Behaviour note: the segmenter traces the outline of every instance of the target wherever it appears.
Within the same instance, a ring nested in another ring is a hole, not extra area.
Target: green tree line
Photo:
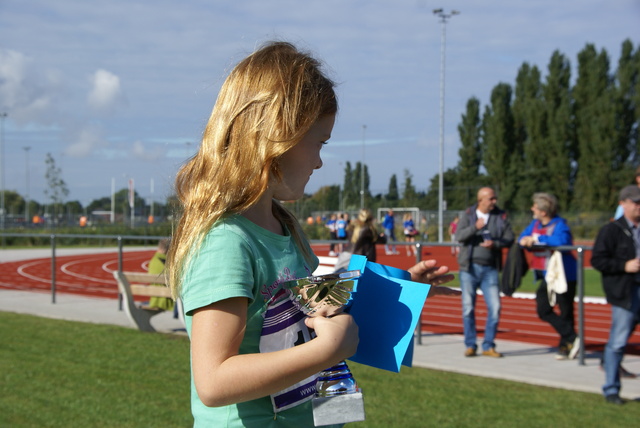
[[[474,203],[478,187],[493,186],[499,194],[501,206],[511,211],[528,213],[533,192],[550,192],[557,196],[562,210],[576,212],[613,212],[619,189],[633,182],[634,171],[640,162],[639,152],[640,104],[640,47],[634,47],[630,40],[624,40],[616,70],[611,71],[609,54],[588,43],[578,55],[577,72],[573,84],[570,60],[558,50],[552,53],[545,77],[537,66],[524,62],[517,72],[514,85],[500,81],[492,90],[489,103],[483,107],[476,96],[469,99],[458,125],[458,131],[461,144],[457,165],[443,172],[444,198],[450,211],[461,210]],[[406,170],[401,187],[395,174],[391,176],[387,193],[372,195],[369,189],[369,172],[358,162],[354,167],[347,161],[342,185],[327,186],[297,202],[294,208],[302,217],[314,212],[331,210],[352,211],[358,209],[364,199],[364,206],[373,209],[386,206],[401,207],[417,207],[424,210],[436,210],[438,206],[438,175],[434,175],[426,192],[415,189],[410,171]]]
[[[444,173],[444,190],[449,209],[463,209],[475,195],[472,191],[483,185],[493,186],[498,192],[502,207],[517,211],[526,211],[531,203],[531,194],[545,190],[556,195],[563,209],[575,212],[596,211],[612,211],[617,203],[617,195],[620,188],[633,182],[634,171],[639,163],[640,89],[640,49],[625,39],[616,69],[611,71],[609,54],[588,43],[578,55],[577,72],[573,85],[570,62],[560,51],[553,52],[544,78],[537,66],[524,62],[518,71],[514,86],[501,82],[492,89],[489,104],[483,107],[475,96],[469,99],[458,127],[461,143],[458,165]],[[437,181],[435,176],[427,196],[430,205],[437,206]]]

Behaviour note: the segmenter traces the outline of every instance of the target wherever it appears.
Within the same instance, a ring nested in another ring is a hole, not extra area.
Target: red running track
[[[118,268],[118,253],[108,253],[56,257],[56,292],[115,299],[118,295],[117,286],[112,272]],[[51,258],[42,258],[0,264],[0,288],[19,290],[34,290],[51,291]],[[123,252],[123,270],[138,271],[146,271],[146,266],[155,251]]]
[[[108,253],[57,257],[56,266],[56,292],[69,293],[102,298],[117,298],[118,292],[112,273],[118,266],[117,253]],[[531,343],[553,347],[557,346],[558,336],[550,326],[537,318],[534,299],[503,297],[498,338]],[[38,259],[0,264],[0,289],[51,291],[51,258]],[[463,334],[461,302],[459,297],[436,296],[429,298],[422,313],[422,332],[426,334]],[[601,351],[608,338],[610,319],[610,310],[607,304],[585,303],[585,340],[587,351]],[[123,252],[123,270],[144,271],[154,251]],[[415,264],[415,257],[406,255],[405,248],[399,247],[400,255],[386,255],[383,248],[378,248],[378,263],[405,269]],[[453,270],[457,270],[457,262],[448,247],[428,247],[423,249],[423,259],[436,258],[440,264],[446,264]],[[476,320],[479,334],[482,334],[486,317],[486,309],[483,299],[479,296],[476,311]],[[627,348],[628,353],[640,354],[640,332],[634,332]],[[313,247],[319,255],[328,255],[328,246]]]

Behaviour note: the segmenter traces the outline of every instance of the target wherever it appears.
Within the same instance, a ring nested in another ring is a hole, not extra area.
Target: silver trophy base
[[[330,397],[314,397],[312,400],[313,414],[315,427],[334,424],[343,424],[353,422],[364,421],[365,419],[363,396],[361,392],[356,392],[342,395],[338,395]]]

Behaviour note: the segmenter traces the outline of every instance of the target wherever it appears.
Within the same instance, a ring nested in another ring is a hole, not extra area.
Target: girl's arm
[[[307,343],[277,352],[239,355],[239,349],[245,331],[248,302],[246,298],[230,298],[196,310],[193,316],[191,341],[192,367],[195,385],[200,400],[207,406],[214,407],[252,400],[277,392],[329,367],[355,354],[358,342],[358,329],[351,316],[343,313],[330,318],[316,317],[305,320],[308,327],[315,330],[317,337]]]

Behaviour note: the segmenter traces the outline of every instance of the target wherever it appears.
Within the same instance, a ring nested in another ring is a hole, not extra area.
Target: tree
[[[510,205],[524,211],[529,206],[532,194],[537,191],[548,190],[548,173],[547,134],[544,105],[541,95],[541,77],[538,68],[525,62],[521,67],[517,76],[515,94],[513,105],[514,129],[514,138],[511,147],[512,152],[510,168],[511,172],[511,181],[518,183]]]
[[[544,103],[547,134],[547,143],[544,149],[548,154],[547,158],[548,164],[548,176],[546,180],[550,193],[554,194],[557,198],[561,209],[567,209],[570,205],[575,177],[575,161],[577,154],[570,81],[571,74],[569,62],[557,49],[553,54],[548,66],[548,74],[542,89]]]
[[[344,208],[345,207],[355,206],[357,199],[358,194],[357,189],[354,185],[354,173],[351,166],[351,164],[348,160],[346,163],[345,170],[343,190],[343,196],[342,194]]]
[[[340,187],[337,185],[332,185],[330,186],[323,186],[309,199],[314,202],[314,204],[317,210],[324,211],[335,211],[340,209],[339,196],[340,198]]]
[[[406,169],[404,171],[405,180],[404,182],[403,195],[402,206],[407,207],[412,207],[417,205],[418,201],[417,193],[415,187],[412,182],[413,175],[408,171],[410,170]]]
[[[482,124],[480,118],[480,103],[477,98],[473,97],[467,101],[466,112],[462,116],[461,122],[458,126],[458,131],[461,143],[461,147],[458,152],[460,159],[458,165],[458,184],[462,186],[466,186],[470,185],[476,181],[479,175],[479,170],[482,158],[481,144],[482,132]]]
[[[24,207],[25,201],[23,197],[18,193],[14,191],[9,190],[5,190],[4,193],[6,214],[13,215],[13,216],[20,215],[24,214]]]
[[[48,188],[46,188],[44,192],[46,196],[48,196],[52,203],[53,209],[53,217],[56,218],[60,207],[63,202],[65,197],[69,194],[69,191],[65,181],[62,178],[62,173],[61,169],[57,167],[54,159],[50,153],[47,153],[45,160],[46,168],[45,178],[47,182]]]
[[[390,179],[389,183],[388,192],[386,196],[386,200],[392,203],[394,203],[398,201],[399,197],[399,193],[398,189],[397,178],[395,174],[393,174]]]
[[[624,147],[622,154],[628,153],[627,162],[629,173],[624,175],[633,176],[632,170],[640,161],[639,147],[640,109],[640,45],[634,54],[632,42],[628,39],[623,42],[621,54],[618,65],[616,76],[616,105],[619,109],[619,115],[616,126],[620,131],[620,145]],[[624,181],[620,186],[628,183],[628,181]]]
[[[514,152],[514,120],[511,107],[512,89],[510,85],[505,83],[499,83],[491,92],[491,105],[486,107],[483,117],[483,133],[484,137],[482,149],[483,153],[483,163],[492,185],[496,187],[496,191],[504,202],[502,205],[506,208],[510,208],[517,188],[517,183],[513,179],[514,173],[517,169],[517,162],[512,161],[521,154]]]
[[[361,199],[364,200],[364,206],[367,207],[371,194],[369,190],[369,186],[370,180],[368,172],[368,167],[360,162],[357,162],[353,173],[352,189],[351,193],[354,194],[354,198],[350,199],[351,205],[348,205],[353,208],[360,207],[360,203]],[[364,191],[364,197],[362,199],[361,197],[361,191]]]
[[[615,204],[617,187],[615,183],[619,180],[620,172],[626,158],[624,149],[615,126],[616,122],[615,96],[612,85],[612,79],[609,73],[609,59],[605,50],[598,52],[593,44],[588,44],[578,55],[578,76],[574,89],[576,134],[579,152],[574,204],[580,210],[610,210]]]

